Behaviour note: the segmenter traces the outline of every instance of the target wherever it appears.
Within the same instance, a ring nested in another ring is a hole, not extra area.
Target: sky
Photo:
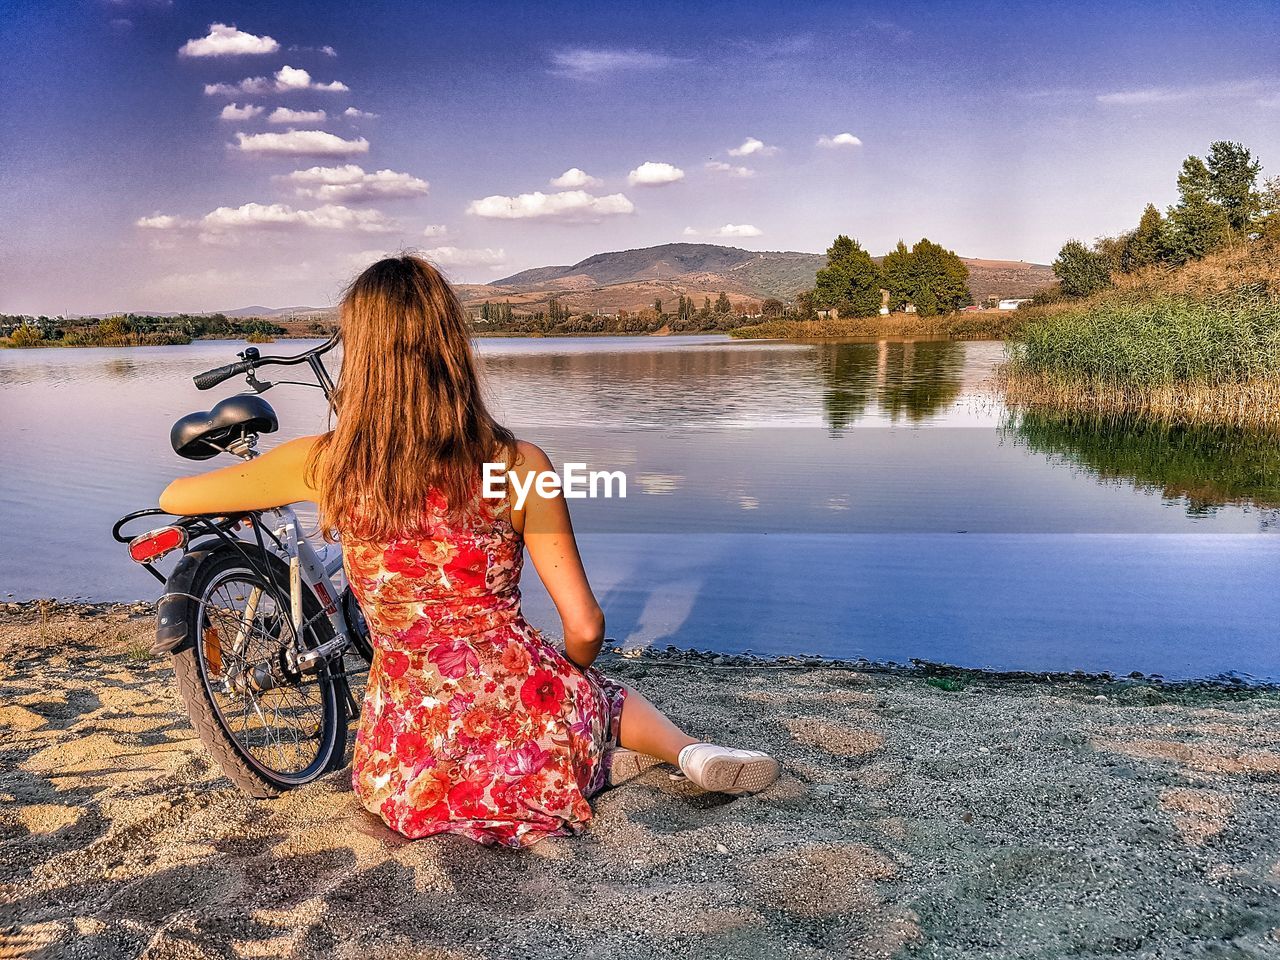
[[[1219,2],[807,2],[455,3],[367,0],[358,4],[173,0],[0,0],[0,312],[206,311],[247,306],[329,305],[358,270],[385,253],[420,250],[458,282],[487,282],[532,266],[571,263],[598,252],[685,241],[723,243],[758,250],[823,251],[838,232],[852,235],[874,254],[926,235],[965,256],[1050,262],[1065,239],[1115,234],[1135,224],[1145,203],[1172,203],[1179,163],[1217,139],[1241,140],[1274,176],[1280,172],[1280,8],[1274,0]]]

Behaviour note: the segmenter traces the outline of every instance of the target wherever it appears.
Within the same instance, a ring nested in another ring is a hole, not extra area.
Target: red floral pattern
[[[551,834],[579,832],[592,815],[587,799],[605,786],[604,753],[615,744],[626,690],[592,669],[579,670],[522,618],[519,585],[524,543],[511,525],[507,502],[477,499],[460,520],[450,520],[443,500],[432,497],[426,537],[378,543],[359,541],[343,544],[347,576],[369,624],[375,651],[354,752],[353,785],[363,804],[399,833],[416,838],[450,831],[484,843],[521,848]]]

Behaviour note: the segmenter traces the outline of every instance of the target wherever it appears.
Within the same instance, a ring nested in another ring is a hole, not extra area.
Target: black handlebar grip
[[[198,389],[207,390],[238,374],[245,373],[253,369],[254,365],[248,361],[242,361],[209,370],[194,376],[193,380]]]

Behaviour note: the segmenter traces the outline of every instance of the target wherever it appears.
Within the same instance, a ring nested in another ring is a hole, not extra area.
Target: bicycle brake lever
[[[255,371],[250,371],[246,376],[246,380],[249,386],[253,388],[256,393],[260,394],[273,386],[275,383],[268,381],[262,381],[257,378]]]

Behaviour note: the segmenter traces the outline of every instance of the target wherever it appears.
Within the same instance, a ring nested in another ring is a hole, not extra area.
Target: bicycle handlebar
[[[307,362],[327,352],[337,344],[339,337],[336,333],[324,343],[300,354],[289,356],[250,356],[245,359],[200,373],[193,377],[196,387],[201,390],[207,390],[230,378],[266,365],[292,365]]]
[[[221,383],[230,378],[254,369],[255,365],[252,361],[241,361],[212,369],[198,374],[193,377],[194,382],[198,389],[207,390]]]

